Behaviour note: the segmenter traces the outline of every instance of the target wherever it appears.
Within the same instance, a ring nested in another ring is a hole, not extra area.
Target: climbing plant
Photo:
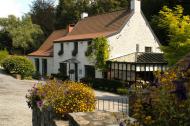
[[[109,56],[109,47],[108,40],[104,37],[99,37],[94,39],[93,39],[91,44],[88,47],[86,54],[86,57],[87,55],[90,59],[91,60],[95,62],[95,67],[103,71],[106,70],[106,61],[108,60]]]

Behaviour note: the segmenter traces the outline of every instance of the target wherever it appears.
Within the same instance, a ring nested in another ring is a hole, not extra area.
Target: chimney
[[[74,26],[74,24],[69,24],[67,27],[67,32],[69,33],[73,30]]]
[[[81,14],[81,19],[83,19],[87,17],[88,17],[88,13],[84,12]]]
[[[141,12],[141,0],[131,0],[131,5],[130,3],[131,7],[131,10],[134,10],[135,14],[137,12]]]

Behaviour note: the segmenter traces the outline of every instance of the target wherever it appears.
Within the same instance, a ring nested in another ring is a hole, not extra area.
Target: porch
[[[163,54],[159,53],[133,53],[131,54],[113,59],[107,62],[108,68],[107,76],[106,78],[110,80],[119,80],[130,83],[134,83],[138,82],[143,83],[150,83],[154,81],[154,77],[153,73],[156,71],[160,71],[163,72],[168,69],[167,64],[163,56]]]

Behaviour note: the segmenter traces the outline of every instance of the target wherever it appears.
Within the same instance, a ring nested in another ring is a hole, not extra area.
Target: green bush
[[[94,79],[90,79],[84,78],[80,80],[84,83],[90,84],[89,85],[95,89],[100,90],[112,92],[117,93],[117,89],[120,88],[125,88],[125,83],[117,80],[113,80],[101,79],[98,78]]]
[[[128,90],[129,89],[123,88],[118,88],[117,91],[117,93],[123,95],[127,95],[129,93]]]
[[[77,82],[67,81],[58,83],[60,82],[57,81],[49,81],[45,84],[38,84],[33,87],[32,90],[29,90],[29,94],[26,96],[27,100],[28,106],[33,109],[37,107],[37,108],[42,109],[42,108],[51,107],[57,114],[61,114],[62,115],[66,113],[77,112],[90,112],[94,111],[95,107],[95,94],[93,90],[89,87],[81,83]]]
[[[2,65],[7,72],[13,74],[19,74],[23,77],[22,78],[31,76],[35,71],[35,68],[33,64],[27,57],[19,56],[10,56],[6,58],[2,61]]]
[[[7,50],[4,50],[0,51],[0,66],[2,62],[2,61],[9,56],[9,54]]]

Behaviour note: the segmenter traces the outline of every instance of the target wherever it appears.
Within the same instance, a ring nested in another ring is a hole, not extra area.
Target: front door
[[[60,73],[64,78],[67,77],[67,63],[60,63],[59,73],[60,71]]]

